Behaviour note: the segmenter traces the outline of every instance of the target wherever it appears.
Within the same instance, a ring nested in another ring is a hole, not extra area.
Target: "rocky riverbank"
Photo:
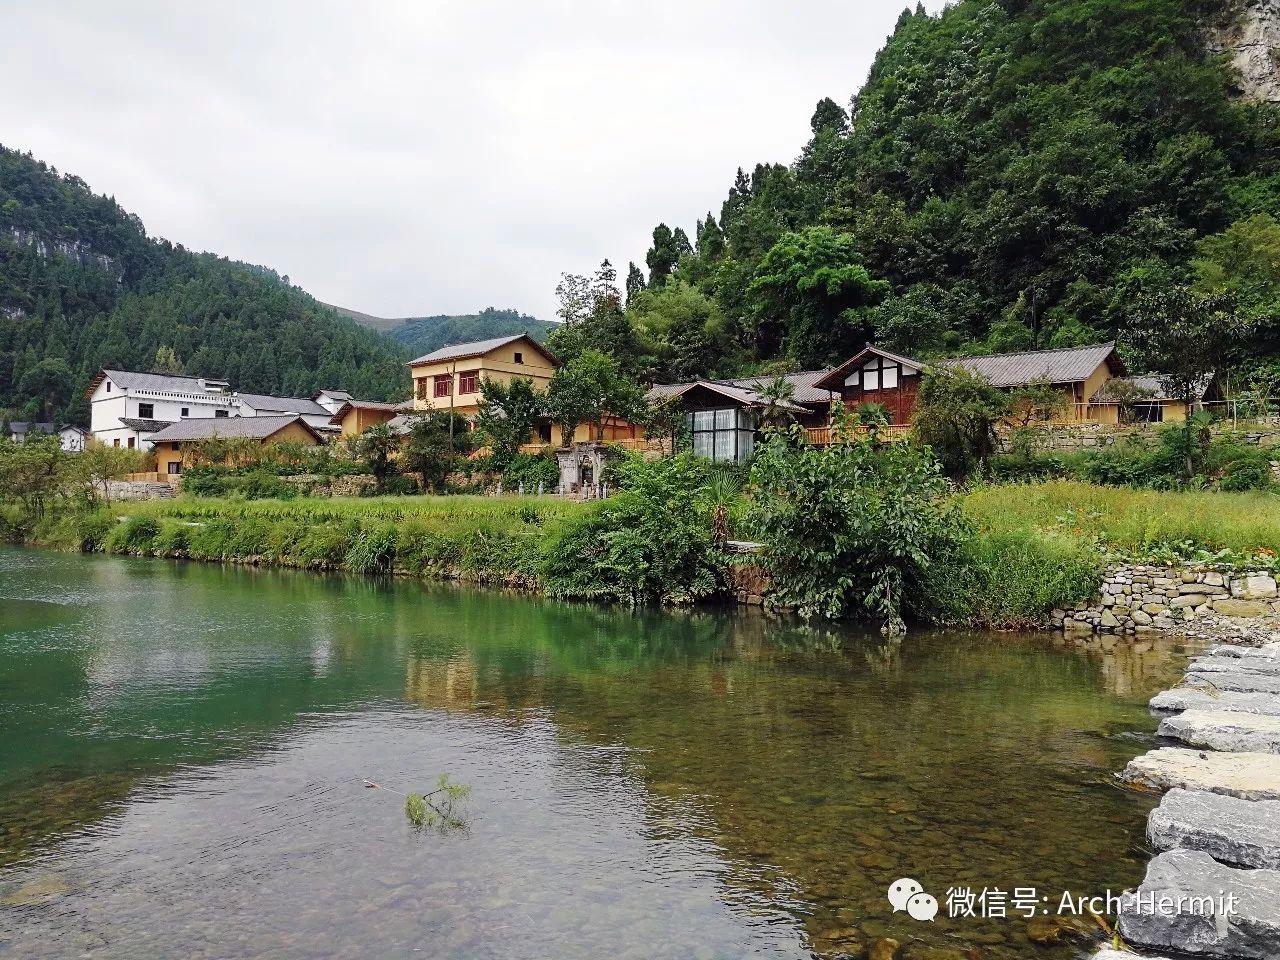
[[[1143,953],[1150,960],[1189,955],[1241,960],[1280,959],[1280,641],[1269,640],[1258,646],[1218,646],[1192,661],[1182,685],[1152,698],[1151,709],[1162,717],[1157,734],[1164,743],[1129,763],[1119,778],[1134,788],[1165,792],[1149,819],[1147,837],[1156,854],[1140,887],[1120,900],[1119,934],[1136,949],[1162,952],[1159,958]],[[1263,603],[1269,599],[1237,596],[1239,592],[1265,592],[1268,586],[1256,575],[1224,579],[1217,596]],[[1134,954],[1106,948],[1093,960],[1133,960]],[[1168,587],[1205,582],[1176,579]]]
[[[1172,631],[1191,638],[1255,644],[1280,639],[1280,593],[1274,573],[1267,570],[1239,571],[1223,567],[1201,566],[1116,565],[1107,570],[1095,600],[1066,609],[1053,610],[1048,624],[1069,634],[1141,634]]]

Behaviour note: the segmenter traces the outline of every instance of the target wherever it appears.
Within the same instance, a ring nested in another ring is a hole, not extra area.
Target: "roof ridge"
[[[998,353],[975,355],[963,355],[945,358],[947,360],[970,360],[1042,355],[1051,353],[1056,354],[1079,351],[1107,348],[1115,348],[1117,342],[1113,340],[1106,342],[1070,347],[1015,351],[1008,353]]]

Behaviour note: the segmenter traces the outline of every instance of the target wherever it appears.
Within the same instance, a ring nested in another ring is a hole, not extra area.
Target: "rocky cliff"
[[[1207,42],[1211,51],[1226,55],[1237,73],[1240,95],[1246,98],[1280,105],[1280,0],[1230,0],[1224,14],[1209,24]]]

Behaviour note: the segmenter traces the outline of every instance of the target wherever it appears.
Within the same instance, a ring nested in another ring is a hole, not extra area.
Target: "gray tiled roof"
[[[328,417],[330,412],[314,400],[309,398],[279,397],[238,392],[234,396],[256,411],[267,411],[283,413],[294,413]]]
[[[23,435],[30,432],[48,434],[55,432],[55,424],[51,422],[37,422],[11,421],[9,425],[11,433],[15,435]]]
[[[697,383],[726,387],[739,392],[731,395],[753,405],[763,403],[759,393],[776,378],[765,375],[758,375],[744,378],[697,381],[673,384],[656,384],[645,394],[649,399],[654,400],[679,395]],[[813,386],[814,382],[827,374],[829,369],[788,374],[782,377],[794,387],[793,401],[798,404],[816,404],[829,403],[834,395],[829,391]],[[751,400],[744,399],[748,395],[753,395]]]
[[[202,384],[201,378],[163,374],[145,373],[107,369],[103,371],[114,383],[123,388],[165,392],[176,392],[199,393],[208,392]],[[214,378],[205,378],[217,383],[225,382]]]
[[[1090,399],[1090,403],[1101,403],[1114,402],[1115,398],[1110,388],[1118,382],[1126,382],[1148,393],[1150,400],[1166,400],[1177,399],[1169,396],[1164,386],[1164,377],[1159,374],[1150,374],[1113,379],[1098,389]],[[1208,375],[1200,380],[1195,389],[1195,394],[1198,399],[1203,399],[1214,379],[1213,375]]]
[[[411,361],[410,365],[425,364],[484,355],[500,347],[521,339],[530,339],[527,334],[516,334],[516,335],[458,344],[444,347]],[[545,348],[539,347],[545,353]]]
[[[120,418],[120,423],[127,427],[136,431],[149,433],[158,431],[172,424],[174,422],[142,418]]]
[[[767,403],[758,391],[749,387],[743,387],[719,381],[700,380],[688,383],[669,385],[655,385],[646,393],[646,397],[651,400],[680,396],[697,387],[701,387],[721,395],[744,406],[761,406]],[[795,413],[805,414],[813,412],[802,406],[785,401],[772,404],[779,409]]]
[[[1110,358],[1117,369],[1122,371],[1123,367],[1115,353],[1114,341],[1102,344],[1053,350],[1035,351],[990,356],[954,358],[940,361],[940,365],[966,368],[980,375],[997,387],[1021,386],[1037,380],[1047,380],[1052,383],[1067,383],[1084,381],[1103,363]]]
[[[265,439],[292,423],[297,422],[306,428],[311,429],[299,415],[292,414],[284,416],[266,416],[186,419],[170,425],[148,438],[153,442],[200,440],[219,438],[236,438]]]

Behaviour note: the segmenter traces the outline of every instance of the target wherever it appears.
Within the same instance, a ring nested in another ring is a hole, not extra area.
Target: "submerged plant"
[[[405,803],[405,814],[410,823],[417,827],[433,827],[443,831],[464,828],[467,824],[463,803],[471,794],[471,786],[452,782],[448,773],[441,774],[434,789],[424,794],[414,793],[407,795]]]

